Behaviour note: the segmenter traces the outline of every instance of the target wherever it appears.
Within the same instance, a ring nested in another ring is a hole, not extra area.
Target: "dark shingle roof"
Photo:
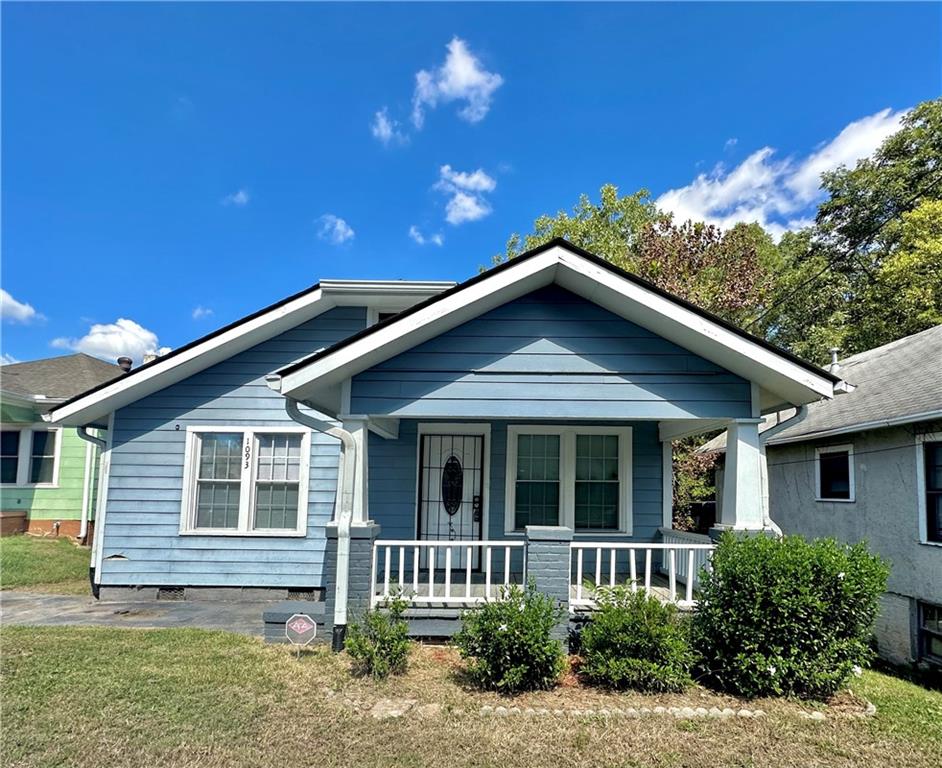
[[[0,389],[8,392],[25,395],[41,395],[51,399],[61,399],[68,398],[123,375],[122,369],[116,365],[101,360],[83,353],[75,354],[19,363],[3,365],[0,369]]]
[[[888,421],[899,423],[918,420],[923,415],[942,412],[942,324],[874,349],[859,353],[841,361],[838,373],[844,380],[856,387],[852,392],[808,405],[805,417],[782,429],[767,440],[770,445],[826,435],[837,430],[851,431],[858,425],[862,428]],[[703,445],[701,451],[725,449],[725,433]],[[772,413],[760,427],[761,432],[776,425],[782,420]]]

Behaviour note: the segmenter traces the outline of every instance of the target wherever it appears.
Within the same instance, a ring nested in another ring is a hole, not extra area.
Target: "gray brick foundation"
[[[372,589],[371,581],[372,573],[372,555],[373,545],[380,533],[380,526],[371,521],[351,525],[347,615],[348,624],[357,621],[369,607],[369,602]],[[327,542],[325,556],[325,634],[333,631],[334,610],[336,597],[337,553],[338,536],[336,523],[329,523],[326,529]]]

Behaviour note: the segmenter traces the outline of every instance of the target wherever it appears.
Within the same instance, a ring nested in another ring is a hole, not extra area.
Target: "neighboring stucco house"
[[[34,361],[3,365],[0,369],[0,525],[4,534],[25,531],[74,537],[86,544],[93,534],[97,470],[97,449],[92,443],[82,440],[74,429],[65,429],[43,422],[43,415],[52,407],[79,393],[122,376],[125,371],[118,366],[81,353]]]
[[[894,663],[924,662],[942,664],[942,325],[830,365],[855,389],[846,395],[766,417],[761,429],[768,468],[768,510],[772,519],[788,534],[797,533],[810,538],[833,537],[849,542],[867,541],[872,549],[890,561],[892,569],[875,632],[880,654]],[[700,450],[725,450],[725,435],[721,435]]]
[[[669,592],[711,542],[707,536],[671,541],[671,440],[713,428],[732,428],[736,448],[728,472],[722,527],[763,530],[758,430],[762,413],[832,397],[841,380],[559,239],[461,283],[326,280],[56,407],[48,416],[57,425],[104,429],[103,476],[93,568],[102,597],[135,588],[160,597],[222,597],[247,594],[324,596],[334,626],[345,626],[347,603],[387,592],[391,583],[407,586],[414,604],[468,605],[514,577],[532,576],[580,603],[586,574],[596,583],[619,572],[653,580],[652,570],[669,569]],[[561,563],[565,573],[546,576]]]

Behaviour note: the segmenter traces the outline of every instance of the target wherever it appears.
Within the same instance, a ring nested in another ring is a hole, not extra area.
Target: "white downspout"
[[[356,443],[352,433],[328,421],[316,418],[300,411],[298,401],[285,396],[285,408],[288,415],[296,422],[312,429],[339,439],[341,443],[340,486],[335,508],[335,518],[338,528],[335,604],[334,609],[334,626],[332,642],[333,650],[338,651],[342,649],[346,629],[349,574],[350,544],[350,532],[353,513],[356,461]]]
[[[99,585],[101,576],[99,568],[102,542],[104,537],[104,506],[107,495],[107,485],[110,468],[110,455],[109,444],[113,431],[113,425],[114,413],[109,416],[109,425],[108,440],[91,435],[86,426],[77,427],[76,431],[79,438],[86,441],[100,449],[99,468],[98,511],[96,515],[96,524],[97,532],[93,542],[92,554],[89,572],[93,597],[99,598]],[[87,530],[87,514],[83,503],[83,529]]]
[[[771,531],[780,539],[784,534],[780,526],[774,522],[770,516],[770,501],[768,467],[766,447],[768,439],[787,426],[791,426],[803,420],[807,414],[807,406],[803,404],[797,407],[794,415],[770,428],[760,434],[760,464],[762,499],[763,528]]]

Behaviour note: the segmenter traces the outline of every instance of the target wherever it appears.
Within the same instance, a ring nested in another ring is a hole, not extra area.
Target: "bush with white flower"
[[[870,636],[889,571],[887,564],[861,544],[849,546],[830,539],[808,541],[796,535],[777,539],[763,536],[739,537],[727,532],[712,555],[712,570],[702,576],[700,607],[693,621],[693,641],[703,676],[725,690],[744,696],[791,695],[806,698],[827,698],[843,686],[852,674],[871,659]]]
[[[454,643],[467,663],[467,673],[472,682],[483,688],[511,694],[524,691],[548,689],[556,685],[565,665],[565,657],[561,641],[551,636],[563,615],[559,605],[550,597],[538,592],[531,583],[525,590],[515,585],[502,589],[498,598],[464,614],[462,628],[454,637]]]

